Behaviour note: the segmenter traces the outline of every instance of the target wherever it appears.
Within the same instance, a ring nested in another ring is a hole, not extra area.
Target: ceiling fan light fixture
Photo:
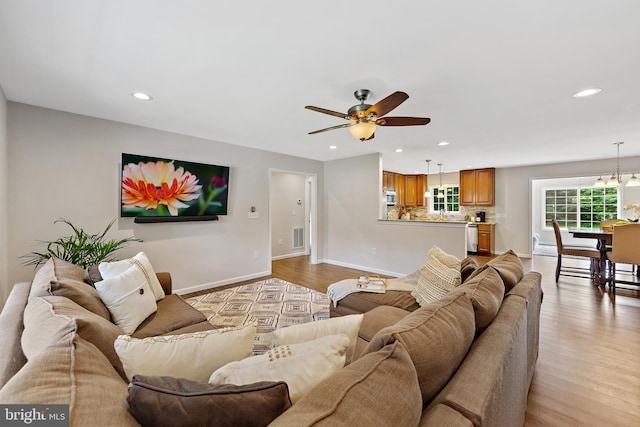
[[[363,141],[369,139],[374,133],[377,127],[375,123],[366,122],[358,122],[348,127],[351,134],[358,140]]]

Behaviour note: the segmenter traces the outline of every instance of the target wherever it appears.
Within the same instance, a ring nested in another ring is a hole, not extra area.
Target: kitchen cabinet
[[[484,169],[460,170],[460,205],[465,206],[494,206],[495,182],[495,168],[486,168]]]
[[[383,190],[386,191],[395,191],[395,188],[396,174],[392,172],[387,171],[383,171]]]
[[[397,201],[396,205],[408,207],[419,206],[425,206],[424,193],[427,188],[427,175],[406,175],[396,174],[396,189]]]
[[[492,255],[495,251],[495,238],[494,234],[495,226],[494,224],[486,224],[478,223],[478,249],[477,247],[478,254],[487,255]]]

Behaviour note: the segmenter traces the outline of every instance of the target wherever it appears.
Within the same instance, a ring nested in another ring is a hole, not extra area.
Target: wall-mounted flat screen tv
[[[121,217],[135,217],[137,222],[147,222],[191,220],[206,220],[217,219],[217,215],[227,215],[228,200],[229,167],[123,153],[122,158],[121,195]],[[143,221],[146,217],[150,221]]]

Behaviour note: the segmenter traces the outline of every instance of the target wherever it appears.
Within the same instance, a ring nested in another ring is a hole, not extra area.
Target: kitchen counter
[[[465,226],[468,224],[474,224],[468,221],[444,220],[407,220],[379,219],[378,221],[382,223],[389,223],[410,224],[414,223],[417,224],[450,224],[461,225]]]

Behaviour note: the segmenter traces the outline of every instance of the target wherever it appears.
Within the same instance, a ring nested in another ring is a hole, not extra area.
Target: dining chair
[[[622,283],[636,286],[640,286],[640,282],[635,281],[621,280],[616,279],[616,263],[636,265],[640,265],[640,251],[638,247],[640,240],[640,224],[632,223],[634,224],[618,225],[613,227],[612,250],[608,256],[610,263],[609,283],[614,292],[617,284]]]
[[[555,279],[557,283],[560,275],[575,277],[587,277],[594,279],[598,269],[600,254],[599,250],[595,247],[576,245],[563,245],[562,238],[559,226],[555,218],[553,218],[552,223],[555,235],[558,255],[557,262]],[[562,255],[582,257],[590,258],[590,265],[589,269],[569,266],[562,267]],[[586,274],[588,270],[588,277]]]

